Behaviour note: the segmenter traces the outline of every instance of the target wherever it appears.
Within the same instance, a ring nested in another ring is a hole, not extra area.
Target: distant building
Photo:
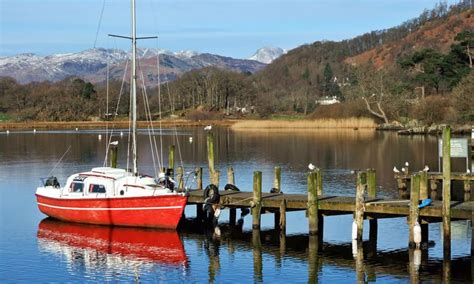
[[[321,105],[330,105],[338,103],[340,103],[340,102],[337,97],[333,96],[334,97],[329,97],[327,96],[316,100],[315,103]]]

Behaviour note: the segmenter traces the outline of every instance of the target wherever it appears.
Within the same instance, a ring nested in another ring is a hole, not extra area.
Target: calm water
[[[351,283],[358,280],[385,282],[409,282],[415,276],[410,254],[407,249],[409,231],[404,218],[379,220],[379,238],[377,244],[364,243],[363,257],[354,257],[351,241],[351,216],[325,217],[324,237],[318,252],[308,247],[307,220],[303,212],[288,213],[287,236],[283,243],[273,231],[273,214],[262,215],[263,229],[259,236],[252,236],[250,228],[251,216],[245,216],[242,230],[227,227],[228,214],[225,209],[220,218],[222,236],[218,239],[210,232],[188,225],[175,232],[68,224],[45,218],[37,209],[34,193],[42,177],[47,176],[64,152],[71,147],[64,159],[53,172],[62,184],[71,173],[102,165],[105,151],[105,133],[102,140],[98,140],[99,131],[14,133],[0,135],[0,282],[129,282],[133,281],[156,282],[285,282],[334,282]],[[397,192],[392,170],[395,165],[400,169],[407,160],[412,170],[421,170],[426,163],[432,169],[438,169],[436,137],[399,137],[395,134],[368,131],[234,132],[226,128],[214,129],[217,149],[216,164],[223,174],[222,179],[225,184],[227,167],[231,166],[235,169],[236,183],[242,190],[250,191],[253,170],[263,171],[263,191],[269,191],[273,182],[273,166],[282,166],[282,190],[287,193],[306,193],[306,166],[311,162],[324,170],[324,191],[331,194],[354,195],[354,177],[350,170],[372,168],[377,170],[378,195],[396,198]],[[178,166],[183,161],[187,172],[198,166],[206,167],[206,137],[201,128],[179,129],[177,136],[171,131],[164,131],[163,145],[180,144],[176,151],[176,159]],[[467,222],[453,222],[451,280],[472,283],[472,266],[470,252],[471,228]],[[421,264],[418,268],[419,279],[434,282],[443,281],[442,238],[440,234],[440,224],[430,224],[429,229],[430,247],[421,252]],[[147,136],[143,134],[139,138],[141,172],[153,173],[153,162]],[[119,141],[119,166],[125,167],[127,138],[125,134]],[[195,214],[195,207],[188,207],[185,214],[190,220]],[[364,239],[368,240],[368,224],[366,224]],[[163,161],[167,165],[167,152]],[[209,182],[206,174],[204,184]]]

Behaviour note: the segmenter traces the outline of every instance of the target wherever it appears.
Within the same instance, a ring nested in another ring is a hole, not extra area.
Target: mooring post
[[[316,184],[318,199],[319,201],[319,197],[322,197],[323,193],[323,176],[322,171],[320,168],[316,168],[314,171],[316,175],[316,180],[315,184]],[[318,209],[318,230],[319,242],[320,246],[322,244],[324,228],[324,218],[322,214],[321,214]]]
[[[367,172],[367,184],[368,198],[371,199],[375,199],[376,197],[376,173],[375,169],[368,169]],[[369,222],[369,241],[372,245],[372,248],[376,247],[375,248],[375,252],[376,250],[377,236],[378,227],[378,223],[377,219],[371,219]]]
[[[307,179],[308,197],[308,205],[307,203],[309,230],[309,235],[318,235],[318,199],[316,183],[316,173],[312,171],[313,172],[309,172]]]
[[[178,190],[180,191],[184,191],[184,172],[183,167],[179,166],[177,169],[177,174],[178,186]]]
[[[308,283],[318,283],[318,279],[319,261],[318,256],[319,244],[319,240],[318,236],[314,235],[310,235],[309,237],[308,250]]]
[[[464,202],[471,201],[471,181],[467,178],[467,174],[466,176],[465,174],[463,182],[464,196]]]
[[[230,208],[229,211],[229,223],[231,226],[235,226],[236,220],[236,208]],[[232,167],[228,167],[227,172],[228,184],[232,184],[233,185],[235,184],[235,180],[234,171]]]
[[[280,212],[280,218],[279,223],[280,233],[282,234],[286,234],[286,201],[284,198],[281,202],[279,210]]]
[[[203,190],[202,173],[202,168],[197,166],[196,171],[197,189],[199,190]],[[196,204],[196,215],[198,220],[202,220],[204,215],[203,210],[203,205],[201,204]]]
[[[258,230],[260,230],[261,212],[261,206],[262,184],[262,172],[260,171],[256,171],[254,172],[253,183],[253,200],[251,205],[252,217],[253,221],[252,222],[252,228]]]
[[[212,132],[209,132],[207,135],[207,146],[208,158],[208,162],[209,174],[212,179],[214,171],[215,170],[214,165],[214,138]]]
[[[117,145],[113,145],[111,144],[109,149],[110,165],[113,168],[117,168],[117,155],[118,149]]]
[[[274,168],[274,188],[278,194],[279,193],[281,192],[281,167],[278,166]]]
[[[451,145],[450,143],[451,139],[451,131],[450,126],[446,126],[443,130],[443,157],[442,155],[443,163],[443,205],[442,209],[443,229],[443,252],[444,258],[450,258],[451,254],[451,208],[450,204],[451,200],[451,155],[450,157]]]
[[[215,185],[216,185],[217,188],[219,188],[220,178],[220,172],[219,170],[215,170],[212,174],[211,172],[211,183]]]
[[[410,207],[409,210],[409,247],[413,249],[416,245],[415,240],[415,224],[418,223],[419,209],[418,209],[420,193],[420,174],[413,174],[411,177]]]
[[[253,255],[254,277],[254,283],[262,283],[263,281],[263,269],[262,260],[263,262],[262,254],[262,250],[260,234],[260,230],[258,229],[253,229],[252,232],[252,237]]]
[[[419,187],[420,187],[419,195],[419,199],[422,200],[429,198],[428,176],[428,173],[425,171],[420,171],[419,173],[420,179],[420,183]],[[422,243],[427,243],[429,239],[429,224],[425,222],[420,222],[420,224],[422,235]]]
[[[174,145],[170,145],[169,147],[169,151],[168,168],[168,172],[171,177],[174,178],[174,157],[175,147]]]
[[[357,228],[356,241],[362,241],[363,233],[363,227],[364,211],[365,213],[364,206],[364,198],[366,183],[366,179],[367,177],[366,172],[359,171],[357,172],[356,189],[355,208],[354,219],[355,223],[356,221]]]

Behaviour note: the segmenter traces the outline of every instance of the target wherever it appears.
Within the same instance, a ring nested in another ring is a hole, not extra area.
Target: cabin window
[[[89,191],[91,193],[106,193],[106,190],[104,185],[100,184],[90,184]]]
[[[70,191],[73,192],[75,192],[82,193],[83,191],[84,184],[81,182],[72,182],[70,187]]]

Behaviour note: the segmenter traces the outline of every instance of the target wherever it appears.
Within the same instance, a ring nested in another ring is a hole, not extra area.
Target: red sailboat
[[[116,263],[123,264],[123,260],[155,263],[176,266],[187,266],[187,259],[182,242],[176,231],[163,231],[151,229],[105,226],[98,226],[58,221],[53,219],[47,218],[40,222],[37,235],[41,250],[65,254],[71,254],[77,253],[77,249],[83,250],[94,256],[94,260],[100,262],[103,257],[108,259],[119,257]],[[97,257],[96,251],[100,253],[102,257]],[[74,258],[72,254],[70,259],[73,261]],[[111,261],[107,263],[115,263]]]
[[[139,173],[137,167],[137,109],[136,94],[137,90],[136,45],[136,40],[141,38],[136,38],[135,1],[132,1],[132,37],[124,37],[132,40],[131,95],[131,135],[133,167],[131,171],[127,170],[108,167],[100,167],[94,168],[90,171],[71,175],[67,180],[65,186],[61,188],[55,176],[48,178],[41,187],[37,188],[36,194],[39,210],[49,216],[60,220],[84,223],[107,225],[150,227],[175,229],[182,215],[187,199],[187,194],[174,191],[174,182],[170,177],[160,173],[156,179]]]

